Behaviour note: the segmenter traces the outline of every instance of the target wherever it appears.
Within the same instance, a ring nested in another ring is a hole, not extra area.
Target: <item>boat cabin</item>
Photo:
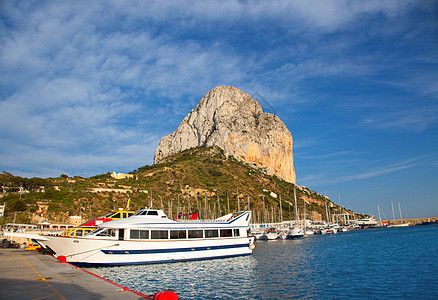
[[[247,236],[247,231],[245,228],[203,229],[174,229],[176,230],[168,229],[163,230],[145,229],[130,229],[98,228],[85,237],[89,237],[105,239],[128,240],[166,240],[199,239],[222,238],[245,237]]]
[[[247,225],[239,224],[229,225],[228,221],[234,220],[236,217],[241,216],[241,213],[227,215],[224,219],[220,218],[215,220],[170,220],[162,210],[145,208],[140,210],[128,219],[122,219],[109,222],[100,225],[86,237],[88,238],[126,240],[170,240],[193,239],[227,238],[240,237],[247,237]],[[251,214],[247,214],[245,224]]]
[[[133,215],[136,216],[144,216],[162,218],[167,218],[167,215],[161,210],[151,209],[145,208],[138,211],[138,212]]]

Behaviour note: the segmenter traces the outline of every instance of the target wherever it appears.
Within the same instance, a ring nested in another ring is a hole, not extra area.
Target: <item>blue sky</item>
[[[208,91],[218,85],[234,86],[252,95],[261,95],[267,102],[260,101],[266,112],[275,112],[291,131],[294,139],[294,158],[298,184],[306,186],[355,211],[377,215],[377,203],[388,218],[392,218],[391,201],[401,203],[403,217],[438,216],[438,3],[434,1],[340,1],[0,1],[0,170],[27,177],[58,177],[61,173],[86,177],[111,171],[128,172],[153,161],[153,154],[161,138],[175,130],[181,121]]]

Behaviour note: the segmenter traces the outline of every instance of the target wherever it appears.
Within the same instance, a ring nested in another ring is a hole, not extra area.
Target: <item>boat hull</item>
[[[60,256],[65,256],[67,262],[80,266],[103,266],[158,263],[209,259],[248,255],[252,254],[253,237],[246,237],[219,239],[179,240],[156,241],[152,240],[142,241],[116,240],[107,240],[83,238],[57,237],[46,237],[48,241],[39,241],[39,243],[55,252],[54,256],[60,258]]]
[[[411,225],[408,223],[404,223],[400,224],[395,224],[387,226],[388,228],[399,227],[408,227]]]
[[[279,235],[276,233],[267,233],[266,236],[267,240],[275,240],[279,238]]]

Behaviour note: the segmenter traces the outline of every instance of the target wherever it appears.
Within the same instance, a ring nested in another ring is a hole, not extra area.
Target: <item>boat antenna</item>
[[[126,212],[128,210],[130,210],[130,199],[132,198],[128,197],[128,201],[127,204],[125,208]]]

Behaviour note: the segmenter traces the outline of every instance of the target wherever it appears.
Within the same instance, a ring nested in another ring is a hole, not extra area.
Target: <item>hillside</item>
[[[45,220],[52,222],[67,222],[70,216],[82,215],[83,221],[103,215],[112,210],[124,207],[129,196],[131,200],[131,208],[136,209],[147,206],[162,207],[165,212],[175,217],[177,212],[199,211],[202,217],[216,217],[227,212],[229,207],[231,211],[250,207],[254,214],[253,221],[278,221],[280,217],[280,196],[283,220],[295,218],[293,184],[242,163],[231,157],[226,158],[222,150],[216,147],[206,148],[202,147],[188,150],[174,155],[165,163],[144,166],[131,172],[133,178],[115,179],[108,173],[94,176],[89,178],[61,176],[57,178],[21,178],[5,172],[0,175],[0,182],[3,188],[1,202],[6,204],[6,216],[2,219],[2,223],[10,222],[16,217],[16,222],[33,223]],[[306,188],[296,186],[299,213],[302,217],[304,199],[306,203],[306,217],[317,220],[326,218],[325,203],[327,198]],[[339,213],[339,207],[327,199],[327,203],[330,213]]]

